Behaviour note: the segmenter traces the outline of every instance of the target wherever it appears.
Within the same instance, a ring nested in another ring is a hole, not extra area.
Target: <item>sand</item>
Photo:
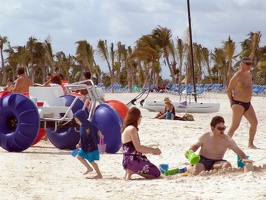
[[[147,180],[135,175],[131,177],[135,180],[127,181],[123,180],[124,172],[121,164],[122,156],[120,149],[116,154],[102,154],[98,164],[103,175],[103,179],[92,179],[94,172],[84,176],[85,169],[78,160],[70,155],[71,150],[60,150],[56,148],[48,141],[41,141],[37,144],[20,153],[12,153],[0,148],[0,184],[0,199],[32,199],[36,200],[69,199],[73,200],[90,199],[159,199],[262,199],[266,199],[266,145],[265,137],[266,133],[265,114],[266,110],[265,97],[255,95],[252,100],[259,122],[255,143],[260,149],[255,150],[247,148],[249,124],[244,118],[233,137],[239,146],[254,162],[254,171],[244,172],[244,168],[237,168],[236,155],[233,151],[228,150],[224,158],[231,162],[233,169],[226,171],[210,172],[197,176],[184,176],[178,174],[154,180]],[[163,163],[169,164],[169,168],[178,168],[188,167],[189,163],[184,154],[191,144],[203,133],[211,129],[209,125],[212,116],[219,115],[225,117],[227,127],[231,123],[231,111],[226,94],[211,94],[197,99],[203,102],[219,102],[221,106],[219,113],[193,114],[195,121],[162,120],[152,119],[157,113],[141,109],[143,118],[139,132],[141,143],[151,147],[160,147],[162,155],[147,155],[150,161],[158,166]],[[115,99],[127,104],[138,93],[106,93],[106,100]],[[165,93],[151,93],[147,99],[163,100],[167,96],[173,101],[179,101],[179,96]],[[183,112],[176,115],[183,116]]]

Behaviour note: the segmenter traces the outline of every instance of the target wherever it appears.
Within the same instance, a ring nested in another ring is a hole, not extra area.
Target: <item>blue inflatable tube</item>
[[[27,97],[21,94],[10,94],[0,99],[0,144],[2,148],[10,152],[20,152],[30,147],[34,142],[38,134],[40,125],[40,120],[38,111],[36,105]]]
[[[101,104],[96,107],[92,120],[92,122],[96,124],[95,125],[99,127],[100,130],[104,136],[104,141],[106,144],[106,153],[115,153],[120,149],[121,145],[121,130],[123,123],[123,121],[121,117],[110,105],[106,104]]]
[[[80,136],[78,128],[76,131],[74,127],[69,127],[71,128],[60,128],[54,132],[54,128],[48,128],[46,129],[46,133],[51,143],[56,147],[60,149],[68,149],[72,150],[76,148],[76,144],[79,142]],[[78,99],[72,108],[72,112],[74,113],[78,110],[82,109],[84,103],[82,100]],[[60,97],[61,98],[65,98],[66,100],[65,106],[70,106],[73,101],[75,98],[75,96],[69,95],[65,95]],[[87,108],[85,110],[88,114],[88,108]]]

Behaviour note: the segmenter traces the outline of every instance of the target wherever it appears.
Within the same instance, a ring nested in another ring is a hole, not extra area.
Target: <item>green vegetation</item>
[[[185,70],[187,83],[192,83],[191,62],[189,58],[189,40],[176,37],[173,40],[171,29],[159,26],[150,32],[150,34],[144,35],[136,41],[136,46],[133,47],[124,45],[120,42],[108,44],[107,40],[99,40],[95,51],[88,41],[84,40],[76,42],[76,55],[67,55],[63,52],[53,52],[52,45],[49,38],[42,42],[31,36],[24,46],[11,46],[7,37],[0,35],[1,70],[0,73],[0,84],[5,85],[8,77],[15,79],[17,67],[24,67],[29,77],[36,83],[43,83],[47,73],[60,73],[71,82],[79,81],[83,71],[90,71],[95,79],[95,83],[103,82],[105,86],[117,83],[123,86],[128,85],[131,90],[134,85],[141,87],[148,87],[155,82],[158,85],[170,83],[180,83],[185,77],[184,72]],[[250,57],[253,62],[253,66],[252,71],[254,84],[266,85],[266,46],[262,47],[259,46],[262,34],[259,32],[250,32],[247,38],[241,44],[241,52],[237,54],[235,42],[229,36],[227,40],[222,42],[222,47],[211,51],[201,44],[193,43],[194,59],[195,82],[199,84],[212,83],[221,83],[225,88],[232,75],[238,69],[240,57]],[[101,57],[106,63],[108,67],[108,73],[104,73],[101,68],[95,61],[96,56]],[[163,67],[168,68],[170,75],[169,80],[163,80],[160,75]]]

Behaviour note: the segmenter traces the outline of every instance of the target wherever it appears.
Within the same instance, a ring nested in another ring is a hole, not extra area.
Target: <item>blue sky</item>
[[[188,27],[187,4],[187,0],[47,0],[43,1],[35,0],[0,0],[0,36],[7,36],[12,46],[25,45],[29,37],[33,36],[40,41],[44,41],[49,36],[51,40],[54,53],[59,51],[63,51],[67,54],[75,55],[76,47],[75,41],[86,40],[96,49],[97,41],[100,39],[109,41],[107,44],[121,42],[127,46],[134,46],[135,41],[143,35],[148,34],[159,25],[168,28],[172,30],[173,38],[185,38],[185,31]],[[261,47],[266,45],[266,17],[265,13],[266,9],[266,0],[190,0],[193,41],[198,43],[211,50],[215,47],[222,47],[222,41],[227,40],[229,34],[240,48],[240,42],[247,38],[249,32],[262,31]],[[103,71],[108,72],[104,62],[98,61]],[[167,76],[169,72],[163,72],[163,77]]]

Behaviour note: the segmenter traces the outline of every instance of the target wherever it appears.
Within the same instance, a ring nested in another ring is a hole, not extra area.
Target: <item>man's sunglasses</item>
[[[222,127],[215,127],[218,129],[216,130],[223,131],[226,129],[226,126]]]

